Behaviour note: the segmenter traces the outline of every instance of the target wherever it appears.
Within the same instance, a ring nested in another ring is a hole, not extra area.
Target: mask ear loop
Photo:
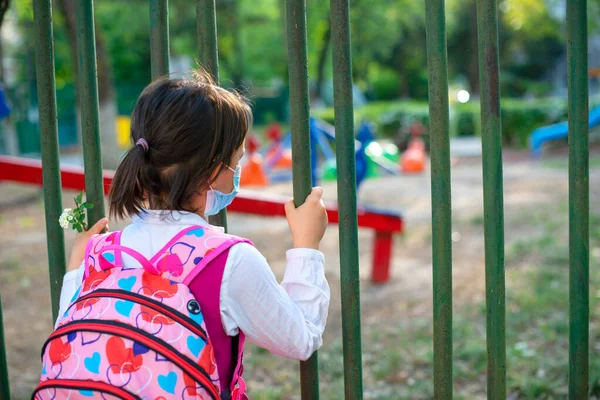
[[[234,169],[229,166],[224,164],[229,170],[235,174],[237,170],[238,169]],[[213,187],[212,188],[212,184],[209,184],[209,186],[210,190],[214,192],[215,191]]]

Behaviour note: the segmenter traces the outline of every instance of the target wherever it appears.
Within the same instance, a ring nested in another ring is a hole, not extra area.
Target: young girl
[[[328,222],[320,188],[314,188],[302,206],[296,208],[292,199],[285,206],[294,248],[287,251],[287,265],[282,283],[278,283],[264,257],[247,240],[224,234],[222,228],[209,225],[206,218],[229,205],[238,191],[244,147],[251,111],[242,98],[215,85],[206,75],[198,73],[191,79],[161,79],[149,85],[140,96],[131,118],[131,138],[134,145],[125,156],[115,174],[110,195],[110,214],[118,218],[132,217],[132,223],[120,232],[101,234],[109,221],[105,218],[76,238],[63,284],[60,315],[56,330],[44,346],[42,378],[34,396],[39,399],[90,396],[100,393],[107,398],[245,398],[245,385],[242,379],[242,353],[245,338],[275,354],[304,361],[321,346],[330,300],[330,290],[324,274],[324,257],[318,248]]]

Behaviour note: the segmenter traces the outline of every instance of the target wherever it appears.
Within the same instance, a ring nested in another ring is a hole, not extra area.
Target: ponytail
[[[143,186],[139,180],[142,178],[145,160],[145,151],[143,147],[139,145],[134,145],[127,153],[116,170],[110,191],[110,216],[122,219],[128,216],[138,214],[144,207],[145,202]]]
[[[249,127],[251,111],[244,98],[215,85],[208,73],[198,72],[190,79],[158,79],[145,88],[138,99],[131,116],[130,139],[135,144],[125,155],[114,176],[110,194],[110,216],[120,219],[140,214],[144,209],[169,210],[196,212],[194,200],[199,193],[207,188],[213,178],[224,165],[228,165],[236,151],[241,147]]]

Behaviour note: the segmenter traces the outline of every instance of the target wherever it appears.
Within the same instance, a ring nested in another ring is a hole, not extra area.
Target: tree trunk
[[[10,5],[10,1],[8,0],[0,0],[0,29],[1,29],[5,14],[8,9]],[[4,50],[2,45],[0,42],[0,81],[4,82],[4,75],[3,56]]]
[[[10,5],[10,0],[0,0],[0,27],[2,26],[3,20],[6,13]]]
[[[477,9],[474,1],[470,6],[471,14],[469,20],[472,34],[470,35],[471,39],[469,55],[469,62],[467,68],[467,78],[469,83],[470,89],[473,94],[479,94],[479,70],[478,47],[477,15]]]
[[[118,147],[116,137],[116,124],[117,110],[115,98],[115,92],[112,69],[106,47],[102,38],[101,32],[96,28],[96,50],[98,81],[100,135],[102,150],[103,167],[113,169],[117,166],[121,158],[122,152]],[[73,69],[75,77],[77,74],[77,48],[76,25],[76,0],[59,0],[57,3],[59,12],[63,15],[71,49]],[[80,107],[78,93],[77,97],[78,111]],[[78,121],[80,119],[80,113],[78,112]]]
[[[323,39],[323,43],[319,54],[318,61],[318,66],[315,96],[317,100],[322,98],[323,85],[325,77],[325,67],[327,59],[329,53],[329,49],[331,40],[331,22],[328,16],[328,27],[324,35]]]

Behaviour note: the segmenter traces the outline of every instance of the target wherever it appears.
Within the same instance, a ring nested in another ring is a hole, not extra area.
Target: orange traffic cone
[[[263,162],[262,158],[260,154],[251,154],[248,161],[243,167],[243,173],[241,174],[240,183],[241,186],[264,186],[268,185],[269,181],[267,176],[264,171],[263,166]]]
[[[268,167],[275,169],[292,169],[292,162],[291,149],[285,149],[280,142],[276,142],[269,148],[265,157],[266,163]]]
[[[292,167],[292,160],[291,149],[284,149],[282,153],[280,158],[276,163],[274,167],[274,168],[287,169],[291,169]]]
[[[407,150],[404,153],[401,158],[401,166],[402,172],[407,173],[418,173],[423,172],[425,168],[426,158],[425,145],[420,138],[414,138],[410,143]]]

